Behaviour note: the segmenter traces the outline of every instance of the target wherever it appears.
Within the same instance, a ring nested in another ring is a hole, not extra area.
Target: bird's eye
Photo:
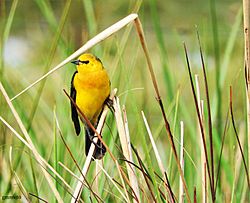
[[[83,61],[79,60],[80,63],[84,64],[88,64],[89,62],[89,60]]]

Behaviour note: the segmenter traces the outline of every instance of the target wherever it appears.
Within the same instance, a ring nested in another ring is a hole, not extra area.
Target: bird
[[[94,55],[90,53],[83,53],[78,59],[71,62],[76,65],[76,70],[72,76],[70,92],[70,96],[75,103],[81,111],[88,119],[95,128],[96,128],[105,104],[110,102],[109,98],[111,85],[109,77],[107,72],[102,63],[100,59]],[[86,157],[88,153],[95,134],[93,130],[89,127],[84,119],[79,116],[79,113],[75,105],[71,102],[71,116],[74,126],[76,134],[79,135],[81,130],[79,119],[79,117],[84,125],[85,131],[85,149]],[[106,148],[98,138],[93,156],[96,159],[102,159],[106,152]]]

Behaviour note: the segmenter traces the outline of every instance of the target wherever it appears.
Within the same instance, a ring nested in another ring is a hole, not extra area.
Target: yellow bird
[[[99,119],[99,117],[103,109],[105,102],[107,102],[109,98],[110,92],[110,82],[109,77],[100,59],[93,55],[88,53],[85,53],[76,60],[71,63],[76,64],[77,70],[73,75],[71,85],[70,95],[80,109],[96,129]],[[89,150],[95,133],[93,131],[86,123],[83,119],[81,119],[84,124],[85,130],[85,152],[87,156]],[[71,101],[71,115],[74,125],[77,136],[80,134],[80,125],[78,117],[78,113],[76,108]],[[107,149],[103,145],[99,139],[95,148],[93,156],[96,159],[101,159],[104,155]]]

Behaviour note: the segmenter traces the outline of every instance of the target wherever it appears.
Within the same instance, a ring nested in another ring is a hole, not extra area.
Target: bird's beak
[[[73,60],[75,61],[72,61],[70,62],[76,65],[79,65],[79,63],[80,65],[79,60]]]

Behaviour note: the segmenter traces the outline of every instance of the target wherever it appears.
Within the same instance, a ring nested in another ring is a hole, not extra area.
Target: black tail
[[[95,134],[93,130],[87,126],[85,128],[85,150],[86,156],[87,156]],[[95,145],[95,150],[93,156],[96,159],[102,159],[102,158],[105,154],[106,153],[106,149],[105,147],[99,139],[98,139],[97,143]]]

